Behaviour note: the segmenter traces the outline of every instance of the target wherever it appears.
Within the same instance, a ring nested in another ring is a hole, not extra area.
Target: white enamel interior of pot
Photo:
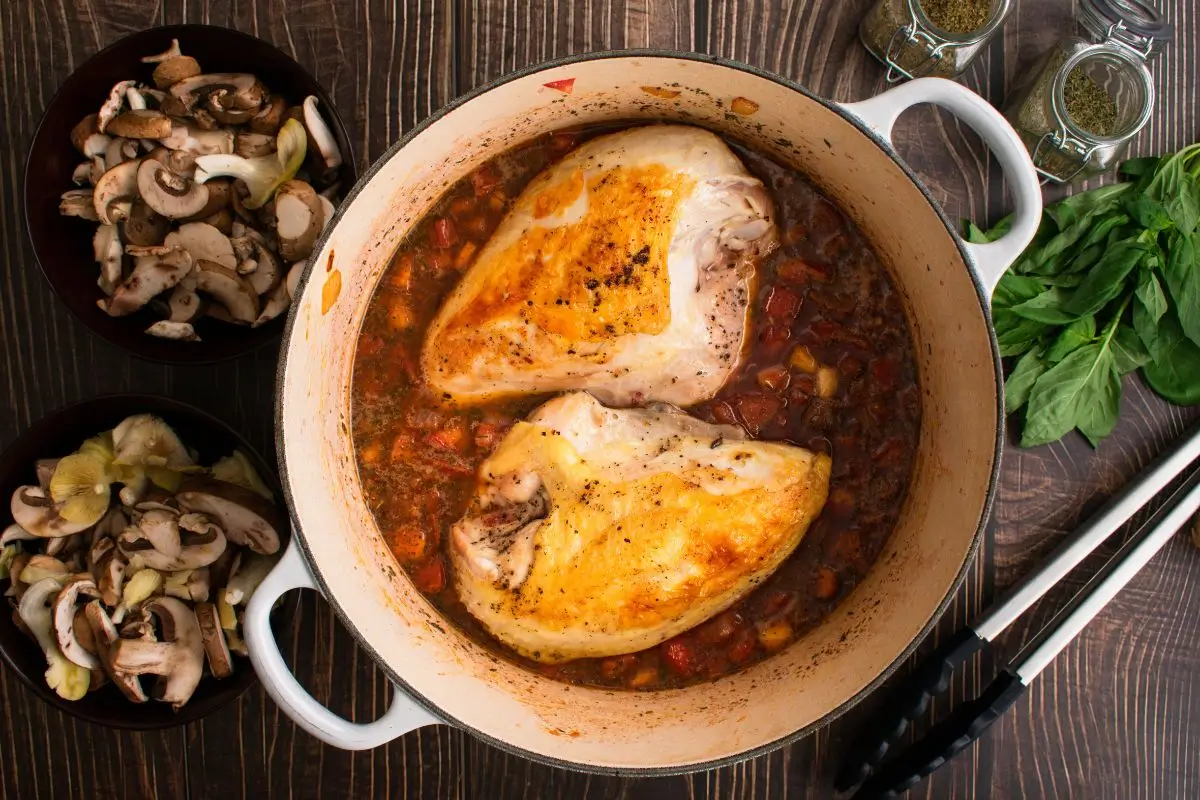
[[[929,200],[880,147],[837,113],[777,82],[729,67],[697,61],[637,56],[580,62],[517,78],[449,112],[384,161],[343,211],[298,299],[281,386],[281,437],[287,489],[314,571],[362,640],[401,681],[453,720],[524,751],[576,763],[625,769],[679,767],[746,753],[820,721],[865,689],[905,652],[950,594],[969,557],[985,507],[994,455],[997,388],[985,317],[965,264]],[[797,166],[846,209],[877,248],[905,294],[920,366],[924,419],[916,473],[900,523],[870,575],[826,622],[779,655],[730,678],[684,690],[649,693],[610,692],[569,687],[503,662],[455,632],[413,588],[386,548],[361,493],[351,442],[349,388],[356,337],[373,289],[400,238],[451,183],[491,156],[540,132],[583,123],[636,118],[692,121],[726,132]],[[730,102],[739,95],[759,104],[751,116],[730,113]],[[570,95],[542,84],[574,78]],[[655,97],[644,86],[679,90],[676,98]]]

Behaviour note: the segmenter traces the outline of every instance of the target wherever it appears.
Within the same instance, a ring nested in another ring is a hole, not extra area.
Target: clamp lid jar
[[[1155,8],[1139,0],[1080,0],[1076,17],[1083,34],[1063,39],[1036,64],[1029,79],[1008,105],[1005,112],[1030,151],[1035,166],[1047,182],[1065,183],[1105,172],[1123,157],[1130,141],[1148,123],[1154,107],[1154,84],[1147,62],[1171,39],[1172,31]]]
[[[860,37],[869,52],[888,67],[887,82],[892,83],[908,78],[931,76],[951,78],[961,75],[1003,23],[1013,9],[1013,0],[878,0],[860,24]]]

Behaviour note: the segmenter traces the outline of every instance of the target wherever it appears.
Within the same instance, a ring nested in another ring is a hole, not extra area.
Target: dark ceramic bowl
[[[275,470],[237,432],[216,417],[181,402],[152,396],[128,394],[103,396],[68,406],[46,416],[15,440],[0,457],[0,529],[11,523],[7,503],[18,486],[36,483],[34,463],[37,459],[63,456],[76,450],[85,439],[113,427],[128,415],[150,412],[164,419],[177,432],[186,446],[199,450],[201,464],[208,465],[240,448],[278,499],[283,497]],[[188,703],[175,713],[168,704],[152,701],[138,705],[127,700],[111,683],[77,701],[64,700],[46,685],[44,675],[48,665],[38,645],[14,625],[7,602],[0,610],[0,655],[27,688],[47,702],[76,717],[110,727],[135,730],[150,730],[193,722],[233,700],[258,680],[248,659],[235,656],[234,675],[221,681],[206,675]],[[275,613],[274,626],[281,636],[288,616],[294,612],[295,603],[284,603]],[[0,582],[0,593],[7,590],[9,581]]]
[[[247,72],[257,75],[270,89],[296,104],[309,95],[318,96],[320,111],[336,137],[344,157],[341,173],[342,192],[348,192],[355,182],[354,158],[343,124],[326,92],[302,66],[273,46],[257,38],[226,28],[194,24],[155,28],[125,37],[89,59],[66,80],[52,99],[39,126],[27,158],[24,189],[27,227],[39,265],[58,296],[87,327],[109,342],[134,355],[153,361],[172,363],[206,363],[232,358],[279,339],[286,315],[254,330],[205,318],[196,325],[201,342],[177,342],[145,335],[145,328],[162,318],[149,309],[123,318],[111,318],[95,304],[103,296],[96,284],[100,270],[93,257],[92,239],[97,223],[59,215],[60,194],[75,187],[70,177],[82,159],[69,142],[70,130],[85,116],[98,110],[114,83],[129,78],[149,83],[153,65],[142,64],[140,58],[167,50],[172,39],[178,39],[183,53],[195,57],[206,72]]]

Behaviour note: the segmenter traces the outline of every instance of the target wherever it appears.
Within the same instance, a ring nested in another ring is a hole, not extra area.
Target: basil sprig
[[[1036,238],[999,283],[992,302],[994,324],[1002,356],[1018,358],[1004,388],[1007,413],[1025,412],[1021,444],[1027,447],[1052,442],[1077,428],[1094,446],[1112,431],[1119,416],[1122,377],[1140,368],[1147,383],[1165,400],[1186,406],[1200,401],[1200,143],[1172,155],[1126,161],[1121,170],[1127,181],[1076,194],[1048,207]],[[1011,227],[1010,217],[985,232],[968,221],[965,236],[974,243],[994,241]]]

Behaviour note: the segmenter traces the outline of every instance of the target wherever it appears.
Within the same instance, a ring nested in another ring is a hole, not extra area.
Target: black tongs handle
[[[873,718],[871,733],[858,739],[835,780],[837,791],[846,791],[870,777],[883,761],[893,743],[900,739],[914,720],[924,714],[934,696],[946,690],[954,669],[987,644],[969,627],[960,631],[935,649],[888,698],[885,704]]]
[[[987,728],[1008,710],[1025,691],[1027,685],[1013,672],[1003,671],[979,697],[958,706],[947,720],[934,726],[927,735],[895,759],[878,769],[854,795],[854,800],[872,800],[897,797],[939,768],[945,762],[977,740]]]

